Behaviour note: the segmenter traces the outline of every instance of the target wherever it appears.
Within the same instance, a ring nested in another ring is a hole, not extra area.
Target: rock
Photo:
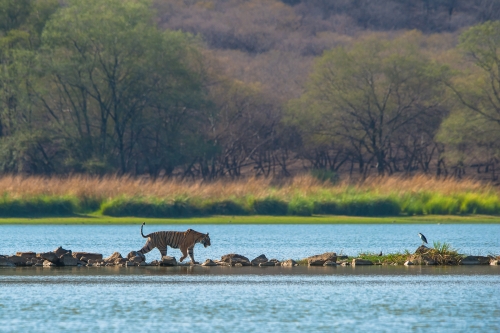
[[[114,263],[116,259],[121,259],[123,258],[121,254],[118,252],[114,252],[112,255],[107,258],[104,259],[105,262],[110,262]]]
[[[143,258],[144,260],[144,258],[140,256],[134,256],[136,257],[132,257],[127,260],[132,261],[138,263],[144,262]]]
[[[281,262],[281,266],[286,267],[291,267],[299,265],[294,261],[295,260],[289,259],[288,260]]]
[[[420,246],[416,249],[415,254],[422,254],[426,253],[431,249],[425,246],[426,245],[422,245]]]
[[[153,266],[159,266],[160,262],[156,260],[154,260],[148,265]]]
[[[252,266],[258,266],[262,263],[265,263],[269,261],[267,257],[263,254],[255,258],[251,261]]]
[[[29,258],[25,257],[15,255],[13,256],[7,256],[6,258],[17,266],[26,266],[28,259]]]
[[[3,256],[0,256],[0,267],[16,267],[16,265],[7,258]]]
[[[127,259],[123,258],[117,258],[119,259],[115,259],[114,264],[116,265],[125,264],[127,261]]]
[[[266,261],[268,262],[263,262],[259,263],[259,267],[274,266],[275,266],[275,263],[270,261]]]
[[[145,261],[145,255],[137,251],[132,251],[127,255],[127,259],[129,259],[135,257],[139,257],[143,258],[143,261]]]
[[[19,256],[24,258],[28,258],[28,259],[36,257],[36,253],[34,252],[16,252],[16,256]]]
[[[65,254],[69,253],[71,256],[72,252],[73,251],[64,249],[60,246],[58,248],[53,251],[58,257],[60,257]]]
[[[332,252],[328,252],[320,255],[317,255],[306,258],[309,266],[321,266],[327,261],[337,262],[337,257],[336,253]]]
[[[251,263],[248,258],[238,254],[228,254],[223,256],[222,256],[220,261],[228,263],[232,266],[233,266],[238,263],[241,264],[243,265],[241,266],[249,266],[252,264]]]
[[[54,267],[57,265],[52,262],[48,260],[44,260],[43,265],[43,267]]]
[[[163,256],[161,262],[160,261],[160,266],[177,266],[177,262],[175,257],[165,256]]]
[[[479,256],[467,256],[460,261],[460,265],[486,265],[490,264],[490,259],[489,257]]]
[[[437,264],[434,260],[427,258],[423,258],[423,263],[426,265],[437,265]]]
[[[127,267],[137,266],[138,264],[135,262],[131,261],[127,261],[125,264],[126,268]]]
[[[337,266],[337,263],[332,261],[327,261],[322,265],[325,266]]]
[[[89,259],[96,260],[102,260],[103,258],[102,254],[97,253],[79,252],[73,252],[72,256],[76,258],[76,259],[88,262]]]
[[[104,265],[108,267],[109,266],[114,266],[114,263],[112,262],[108,262]]]
[[[45,260],[49,261],[53,263],[57,263],[59,261],[59,257],[53,252],[46,252],[42,253],[39,253],[38,252],[37,257],[42,259]]]
[[[66,253],[60,256],[59,261],[63,266],[76,266],[79,264],[81,264],[81,261],[73,257],[71,253],[70,252],[66,252]]]
[[[414,263],[412,261],[408,260],[403,264],[406,266],[414,265]]]
[[[371,261],[357,258],[352,260],[352,264],[353,266],[360,265],[373,265],[373,261],[372,263]]]
[[[232,266],[237,267],[243,267],[243,264],[241,263],[236,263]]]
[[[281,264],[281,262],[279,260],[275,259],[271,259],[268,261],[274,263],[275,266],[280,266]]]
[[[350,266],[350,263],[348,262],[342,262],[341,265],[342,266],[346,267],[344,266]]]
[[[146,262],[142,261],[139,263],[138,262],[138,266],[146,266],[147,265]]]
[[[229,266],[230,268],[231,264],[229,263],[227,263],[222,261],[216,260],[217,261],[213,261],[219,266]]]
[[[217,264],[213,261],[211,259],[207,259],[206,261],[201,264],[201,266],[217,266]]]
[[[490,263],[490,265],[500,265],[500,260],[491,260]]]

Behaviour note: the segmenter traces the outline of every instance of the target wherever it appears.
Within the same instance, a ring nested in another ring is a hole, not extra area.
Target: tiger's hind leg
[[[157,246],[153,245],[149,237],[145,244],[138,252],[144,255],[144,254],[148,253],[156,247]]]
[[[182,256],[180,259],[180,262],[182,262],[187,256],[188,255],[187,250],[186,248],[180,247],[180,249],[183,255]]]

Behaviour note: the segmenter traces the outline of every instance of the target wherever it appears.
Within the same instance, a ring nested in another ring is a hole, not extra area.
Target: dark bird
[[[381,250],[379,254],[378,255],[378,256],[382,256],[383,254]]]
[[[424,243],[428,244],[426,237],[421,233],[418,233],[418,234],[420,238]]]

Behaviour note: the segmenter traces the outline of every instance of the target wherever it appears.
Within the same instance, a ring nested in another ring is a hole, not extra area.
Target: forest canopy
[[[0,0],[0,169],[2,173],[65,175],[74,173],[167,176],[210,179],[247,176],[286,176],[309,171],[327,180],[341,176],[364,177],[370,174],[407,174],[422,173],[460,176],[473,173],[484,179],[497,180],[500,147],[500,1],[427,1],[385,0],[381,1],[271,0],[87,0]]]

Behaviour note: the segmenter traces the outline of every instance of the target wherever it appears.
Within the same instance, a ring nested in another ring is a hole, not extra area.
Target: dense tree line
[[[0,0],[0,169],[5,173],[52,174],[86,173],[97,174],[115,173],[135,175],[197,177],[209,179],[247,175],[288,176],[301,171],[313,169],[356,175],[426,172],[431,174],[461,176],[472,168],[496,180],[500,151],[500,22],[490,20],[498,18],[497,1],[379,1],[332,1],[310,0],[284,1],[230,1],[66,0]],[[397,9],[408,16],[395,24]],[[476,24],[460,33],[449,33],[470,24]]]

